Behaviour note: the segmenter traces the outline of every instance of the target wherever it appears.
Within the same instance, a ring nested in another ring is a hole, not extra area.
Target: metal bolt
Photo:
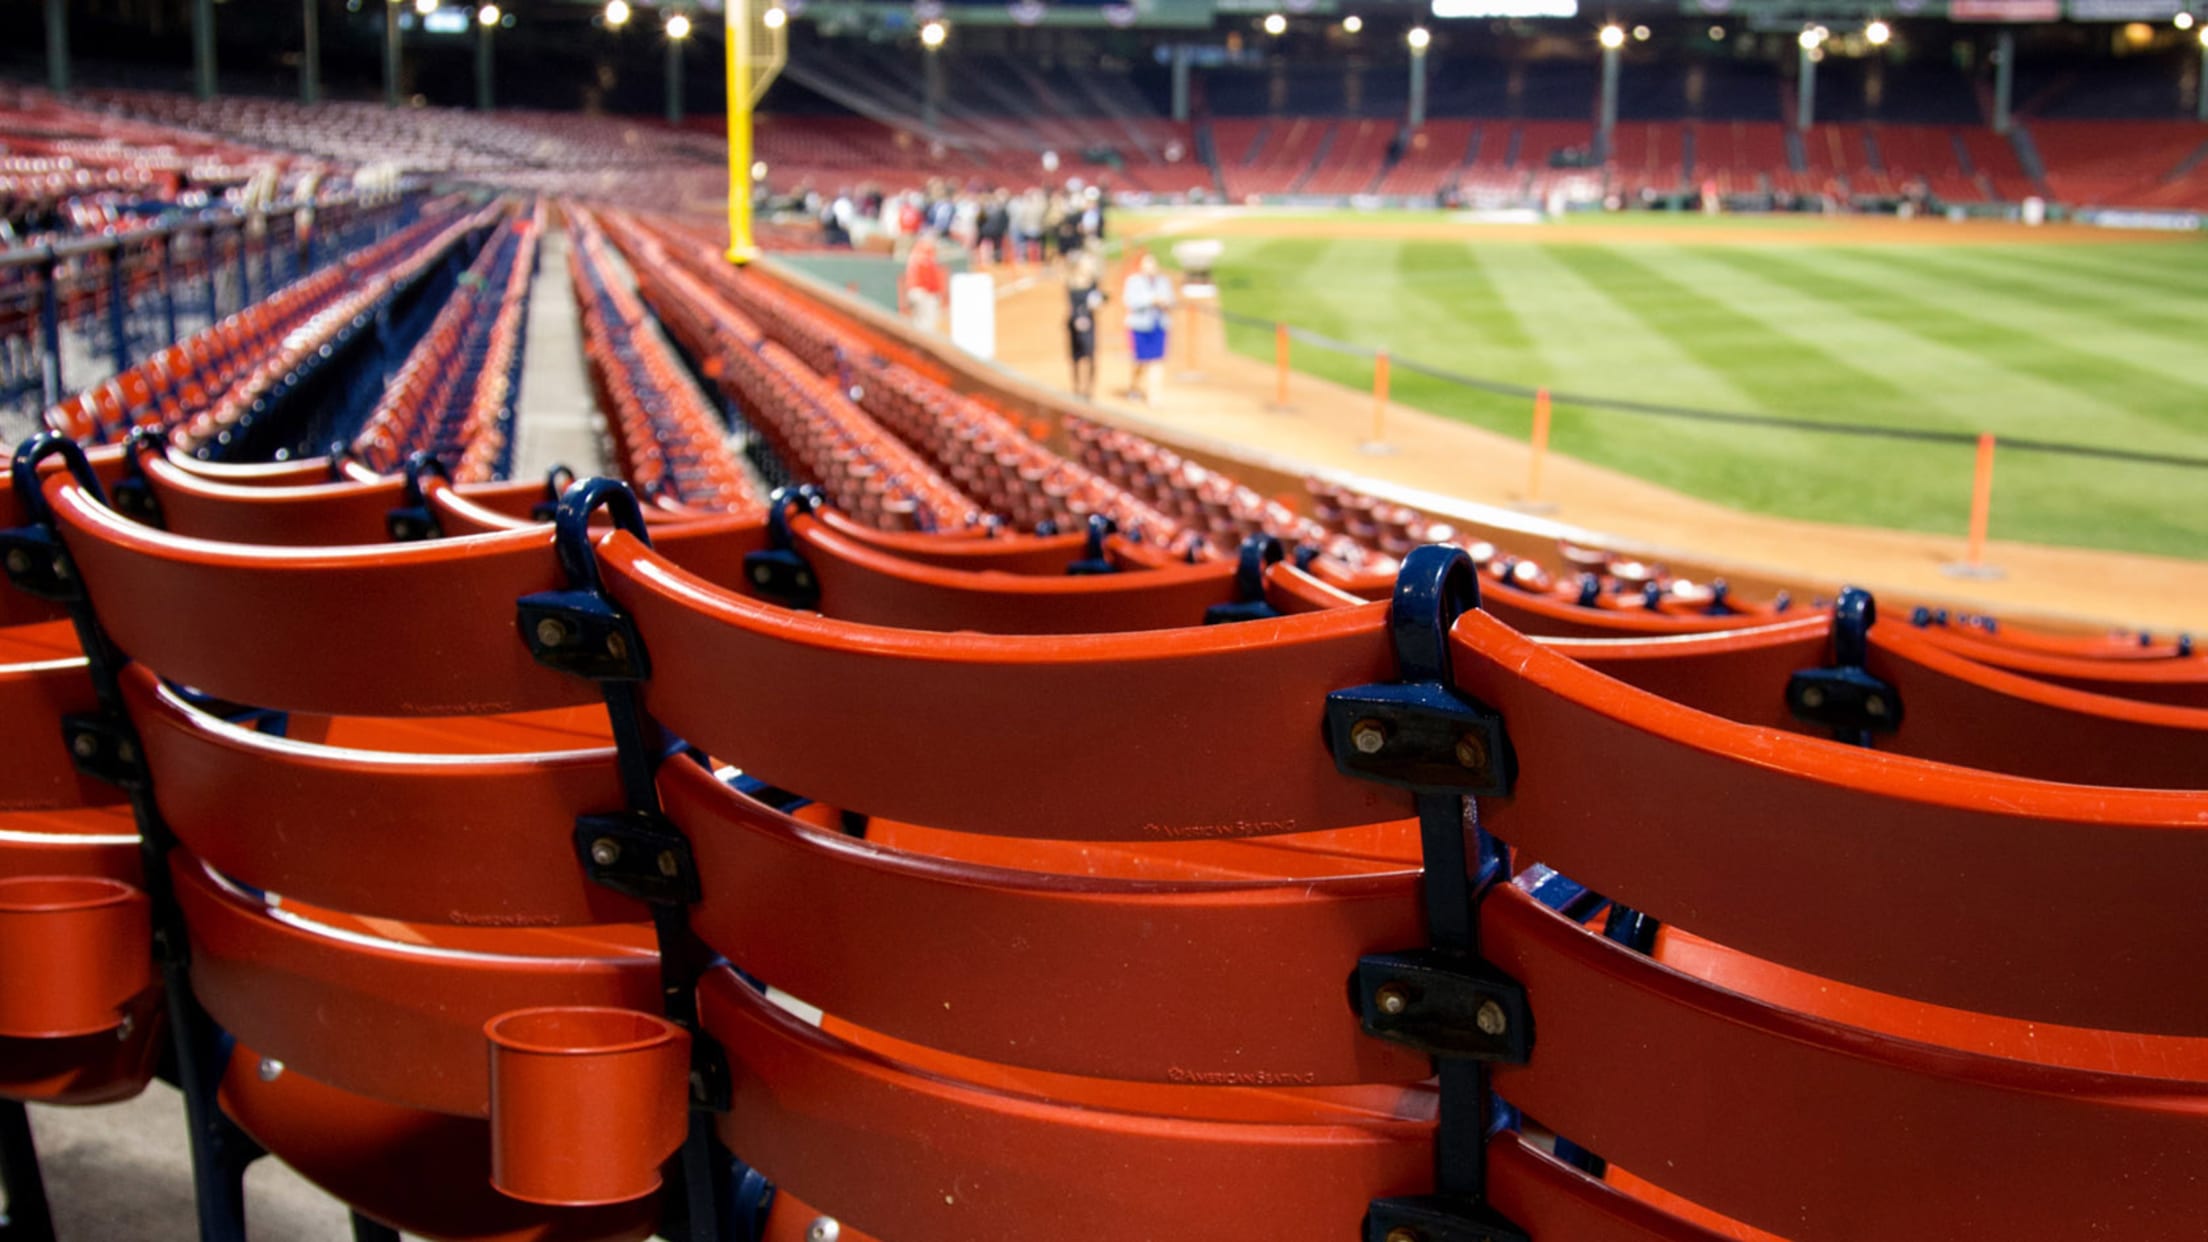
[[[117,760],[126,765],[135,764],[137,757],[134,745],[126,740],[117,744]]]
[[[662,850],[656,860],[657,868],[662,876],[672,878],[678,874],[679,870],[678,858],[672,850]]]
[[[1508,1029],[1507,1016],[1501,1006],[1493,1000],[1486,1000],[1481,1003],[1475,1013],[1475,1023],[1481,1032],[1490,1036],[1500,1036]]]
[[[610,838],[601,837],[592,842],[590,848],[590,856],[593,862],[600,866],[611,866],[620,858],[621,848],[618,842]]]
[[[1391,1016],[1399,1016],[1408,1010],[1410,1001],[1407,993],[1399,986],[1391,984],[1381,986],[1376,993],[1375,998],[1378,1009],[1384,1014]]]
[[[604,645],[606,653],[612,658],[618,660],[625,660],[627,653],[625,638],[620,633],[612,633],[607,635]]]
[[[1385,726],[1377,720],[1368,719],[1359,721],[1351,728],[1351,743],[1360,754],[1370,755],[1378,753],[1386,744],[1387,734]]]
[[[65,581],[71,577],[69,563],[65,557],[57,555],[52,562],[52,575],[56,580]]]
[[[1801,702],[1804,707],[1814,709],[1821,707],[1825,700],[1825,695],[1822,689],[1814,686],[1804,688],[1801,694]]]
[[[71,738],[71,752],[80,759],[88,759],[94,756],[99,748],[98,738],[89,733],[80,733]]]
[[[6,567],[10,573],[19,575],[27,572],[30,567],[30,559],[26,551],[20,548],[9,550],[6,560]]]
[[[1874,717],[1884,717],[1887,713],[1887,704],[1882,695],[1874,694],[1867,696],[1864,706],[1867,714]]]
[[[127,1042],[135,1032],[136,1021],[134,1015],[124,1014],[115,1031],[117,1042]]]
[[[281,1061],[272,1057],[263,1057],[259,1060],[258,1075],[262,1082],[274,1082],[283,1074],[285,1067]]]
[[[840,1223],[832,1218],[824,1216],[814,1219],[808,1226],[805,1237],[807,1242],[836,1242],[840,1237]]]
[[[547,617],[540,619],[535,628],[536,638],[541,646],[552,648],[564,645],[569,637],[567,625],[557,618]]]
[[[772,576],[770,568],[763,563],[754,567],[751,574],[752,580],[760,586],[765,586],[770,583]]]
[[[813,588],[814,582],[812,577],[808,572],[800,570],[794,576],[794,584],[800,590],[809,590]]]
[[[1460,765],[1468,769],[1480,769],[1485,767],[1488,761],[1488,750],[1485,740],[1477,735],[1468,733],[1460,736],[1455,747],[1456,759]]]
[[[1423,1235],[1418,1230],[1408,1227],[1399,1227],[1389,1231],[1384,1242],[1424,1242]]]

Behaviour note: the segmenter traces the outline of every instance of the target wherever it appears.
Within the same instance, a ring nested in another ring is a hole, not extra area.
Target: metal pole
[[[1191,57],[1187,44],[1176,44],[1172,50],[1171,71],[1171,95],[1172,119],[1176,122],[1188,122],[1190,113],[1190,79]]]
[[[475,66],[476,108],[480,111],[491,111],[493,106],[493,25],[477,22],[478,35]]]
[[[44,8],[49,88],[56,93],[69,92],[71,79],[66,0],[46,0]]]
[[[108,314],[114,372],[117,376],[130,368],[130,353],[127,318],[127,302],[128,294],[123,243],[118,239],[107,252],[108,276]]]
[[[400,51],[399,0],[385,0],[385,13],[384,80],[386,106],[395,108],[399,105]]]
[[[1996,49],[1993,130],[2004,135],[2010,133],[2013,90],[2014,39],[2012,30],[2004,28],[1997,34]]]
[[[2208,123],[2208,36],[2204,36],[2202,41],[2200,71],[2196,86],[2196,119],[2204,123]]]
[[[932,136],[938,127],[939,109],[942,87],[939,49],[924,46],[924,71],[923,126]]]
[[[317,103],[321,92],[320,71],[319,0],[302,0],[303,45],[302,52],[300,90],[302,103],[310,105]]]
[[[201,101],[213,99],[217,91],[215,33],[215,20],[213,0],[195,0],[192,25],[195,72],[195,94]]]
[[[1602,68],[1600,106],[1600,119],[1597,156],[1599,161],[1607,163],[1614,148],[1614,132],[1617,120],[1618,98],[1622,53],[1620,48],[1604,47],[1602,51]]]
[[[1421,126],[1426,118],[1427,98],[1427,49],[1414,47],[1411,54],[1407,124],[1414,130]]]
[[[728,258],[741,265],[755,257],[752,214],[754,189],[751,168],[753,161],[752,107],[752,0],[727,0],[726,80],[729,176],[728,193],[730,240]]]
[[[58,290],[59,261],[48,248],[41,269],[42,295],[40,305],[43,393],[45,405],[51,407],[60,403],[63,395],[63,381]]]
[[[1814,47],[1805,44],[1800,47],[1798,87],[1797,129],[1806,134],[1814,125],[1815,100],[1815,81],[1817,54]]]
[[[687,40],[666,38],[666,94],[665,107],[667,124],[678,127],[684,119],[683,96],[683,45]]]

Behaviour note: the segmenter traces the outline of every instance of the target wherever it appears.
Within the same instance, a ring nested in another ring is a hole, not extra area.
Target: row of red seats
[[[643,497],[666,497],[704,510],[727,511],[754,508],[760,503],[709,401],[658,334],[641,302],[616,273],[609,246],[593,213],[573,205],[567,209],[571,277],[581,311],[585,353],[599,410],[604,411],[615,460],[622,464],[622,475]]]
[[[353,451],[379,471],[395,471],[416,452],[434,449],[446,442],[467,446],[453,477],[470,483],[494,478],[507,449],[513,368],[518,355],[541,222],[541,210],[531,216],[502,218],[419,342],[414,346],[353,440]],[[455,411],[461,415],[454,426],[445,425]],[[503,277],[496,288],[488,285],[494,276]]]
[[[714,286],[716,293],[747,314],[821,376],[834,376],[850,396],[886,430],[926,457],[936,470],[992,513],[1028,529],[1047,521],[1068,529],[1080,529],[1092,513],[1108,517],[1120,529],[1177,552],[1185,551],[1189,540],[1180,524],[1084,467],[1058,456],[987,405],[957,394],[899,363],[844,350],[835,326],[820,313],[772,285],[742,278],[700,246],[684,245],[685,232],[662,226],[656,231],[666,245],[665,254]]]
[[[258,397],[299,362],[315,353],[343,323],[388,291],[393,279],[439,257],[472,223],[435,215],[287,286],[86,392],[73,395],[46,413],[46,426],[84,442],[114,442],[139,425],[177,431],[185,443],[217,437]]]
[[[1064,423],[1082,463],[1163,512],[1222,545],[1232,546],[1256,534],[1269,534],[1291,545],[1308,544],[1353,572],[1393,573],[1394,559],[1343,534],[1331,532],[1277,499],[1268,499],[1225,474],[1204,467],[1129,431],[1079,418],[1068,418]]]
[[[851,402],[832,378],[824,377],[762,331],[756,322],[720,299],[685,268],[669,260],[659,242],[622,216],[607,216],[608,233],[636,271],[642,295],[674,337],[739,406],[752,427],[766,436],[783,461],[823,488],[837,504],[872,524],[891,529],[947,529],[974,524],[983,516],[978,506]]]

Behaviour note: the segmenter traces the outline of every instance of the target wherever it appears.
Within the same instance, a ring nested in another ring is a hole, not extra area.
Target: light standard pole
[[[924,53],[923,126],[932,137],[937,132],[942,91],[940,51],[947,38],[947,27],[940,21],[930,21],[921,26],[920,38]]]
[[[494,105],[493,76],[493,40],[494,32],[504,14],[496,3],[485,3],[477,11],[477,37],[475,70],[476,108],[480,111],[491,111]]]
[[[303,104],[311,105],[318,102],[320,94],[320,77],[319,0],[302,0],[302,51],[300,71],[300,97]]]
[[[386,106],[394,108],[399,104],[400,46],[399,10],[402,0],[386,0],[385,17],[383,70]]]
[[[1799,65],[1796,126],[1799,131],[1807,133],[1814,125],[1816,65],[1822,56],[1821,47],[1827,32],[1822,27],[1812,26],[1803,30],[1798,37]]]
[[[666,50],[665,82],[666,86],[665,114],[668,125],[679,126],[684,118],[683,95],[683,56],[685,44],[691,32],[691,21],[685,13],[677,12],[667,18],[664,27]]]
[[[192,29],[195,76],[195,95],[201,100],[213,99],[217,88],[215,33],[215,18],[212,0],[196,0],[193,10]]]
[[[1607,163],[1614,148],[1614,131],[1616,127],[1622,51],[1626,38],[1625,29],[1615,24],[1607,24],[1598,32],[1598,42],[1602,50],[1600,108],[1597,149],[1598,163]]]
[[[1405,34],[1410,53],[1410,68],[1407,121],[1409,128],[1415,130],[1422,126],[1426,117],[1427,103],[1427,58],[1431,42],[1431,32],[1423,26],[1414,26]]]
[[[66,0],[46,0],[44,8],[48,76],[50,89],[57,94],[69,92],[71,80],[67,21]]]

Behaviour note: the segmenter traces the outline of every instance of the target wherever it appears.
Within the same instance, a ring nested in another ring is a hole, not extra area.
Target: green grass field
[[[1594,226],[1570,226],[1569,239],[1480,242],[1231,239],[1217,273],[1226,310],[1293,324],[1460,374],[1579,393],[1811,420],[1941,429],[2208,457],[2208,245],[2197,241],[1937,247],[1821,244],[1813,226],[1788,245],[1605,243]],[[1693,422],[1558,405],[1552,442],[1556,450],[1746,511],[1950,534],[1968,527],[1971,448]],[[2009,451],[1998,454],[1991,527],[1994,538],[2208,557],[2208,470]],[[1391,389],[1398,401],[1522,438],[1531,424],[1528,402],[1490,396],[1397,369]],[[1369,384],[1370,361],[1305,345],[1295,350],[1297,368],[1354,386]],[[1269,361],[1274,345],[1266,328],[1235,326],[1228,336],[1237,350]]]

